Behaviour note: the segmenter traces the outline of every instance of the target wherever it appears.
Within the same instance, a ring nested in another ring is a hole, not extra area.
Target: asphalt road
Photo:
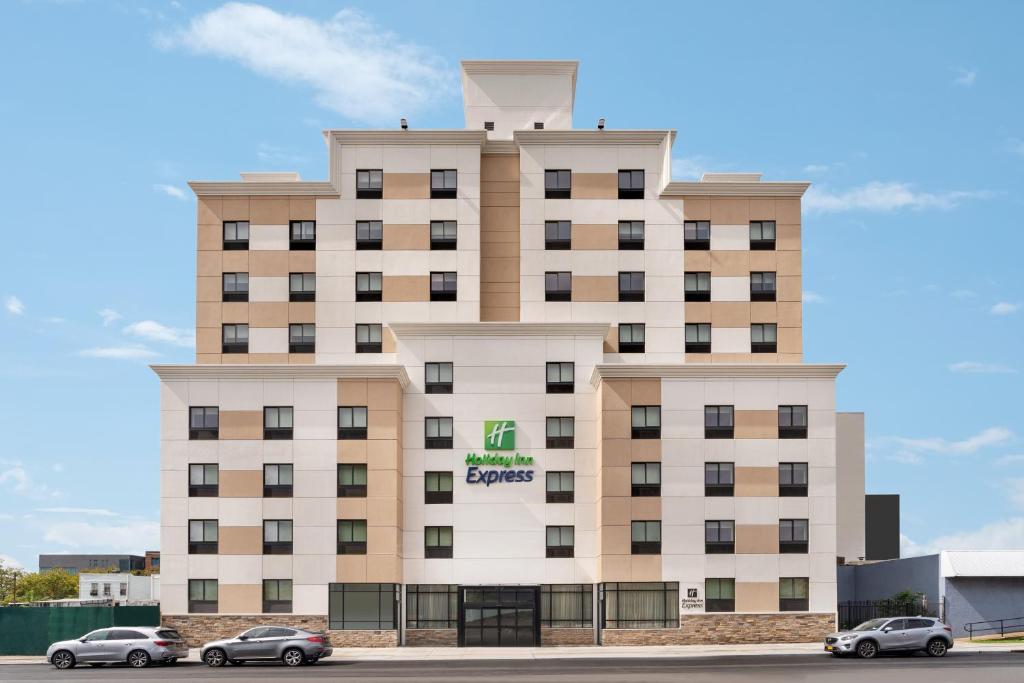
[[[136,671],[122,666],[95,668],[84,666],[60,672],[45,664],[0,665],[0,681],[166,681],[203,680],[233,681],[309,679],[326,680],[355,680],[376,683],[416,680],[425,683],[451,683],[455,681],[499,681],[615,683],[627,682],[730,683],[737,681],[858,681],[913,683],[1021,683],[1024,679],[1024,653],[953,653],[939,660],[920,655],[886,656],[872,660],[836,659],[828,655],[778,655],[693,658],[618,659],[608,658],[578,659],[439,661],[371,661],[349,662],[332,658],[313,665],[289,670],[278,664],[250,664],[213,669],[199,662],[181,662],[173,667],[156,667]]]

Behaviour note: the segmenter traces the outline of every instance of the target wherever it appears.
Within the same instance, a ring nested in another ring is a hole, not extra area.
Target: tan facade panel
[[[735,479],[734,496],[739,497],[778,497],[778,467],[735,467]]]
[[[613,302],[618,301],[618,277],[614,276],[572,276],[572,302]]]
[[[602,348],[603,353],[614,353],[618,352],[618,330],[617,325],[612,324],[610,327],[608,332],[605,337]]]
[[[262,612],[262,584],[219,584],[218,589],[218,613],[223,614],[258,614]]]
[[[196,327],[219,327],[222,319],[221,312],[221,308],[222,304],[218,302],[203,302],[199,301],[196,306]]]
[[[711,271],[712,277],[737,277],[748,276],[751,270],[750,257],[751,252],[736,250],[718,250],[710,252]]]
[[[220,277],[224,271],[222,269],[222,251],[199,251],[197,254],[197,276],[209,276]]]
[[[220,526],[218,530],[218,550],[220,555],[262,555],[263,530],[261,526]]]
[[[712,302],[688,302],[684,304],[685,318],[685,322],[690,323],[710,323],[712,320]]]
[[[711,221],[713,225],[747,225],[751,219],[748,198],[738,197],[711,197]]]
[[[249,256],[250,252],[246,251],[227,251],[223,253],[221,261],[223,272],[249,272],[249,268],[250,260]]]
[[[213,276],[199,276],[197,279],[197,302],[220,302],[223,297],[223,286],[221,277]]]
[[[288,302],[288,317],[289,323],[314,323],[316,318],[315,315],[315,302]]]
[[[383,180],[383,199],[430,199],[430,173],[384,173]]]
[[[571,183],[571,199],[618,199],[618,173],[573,173]]]
[[[735,612],[775,612],[779,610],[778,587],[777,582],[735,582]]]
[[[800,199],[796,198],[776,198],[776,219],[779,224],[801,224],[801,210]]]
[[[367,519],[367,498],[337,498],[337,518],[340,520],[357,519]]]
[[[802,302],[802,277],[798,275],[796,276],[781,276],[777,278],[777,300],[780,302]]]
[[[400,428],[399,411],[378,410],[371,407],[368,411],[368,421],[367,438],[370,440],[394,440],[398,438],[398,432]]]
[[[628,498],[631,494],[631,471],[629,465],[611,465],[605,462],[601,474],[601,488],[602,502],[607,501],[611,498]],[[612,523],[614,522],[602,516],[603,523]],[[620,518],[619,523],[623,523]]]
[[[287,328],[289,321],[289,302],[253,302],[249,305],[249,326],[257,328]]]
[[[749,201],[749,218],[751,221],[766,220],[775,220],[776,216],[775,198],[750,197]]]
[[[777,306],[776,302],[752,302],[749,304],[750,310],[750,316],[749,318],[751,322],[776,322],[778,314]]]
[[[367,556],[367,572],[374,582],[399,583],[403,583],[402,566],[400,557],[396,554],[376,554]]]
[[[219,497],[248,497],[257,498],[263,496],[263,470],[219,470]]]
[[[711,322],[714,327],[731,328],[744,328],[749,327],[751,320],[751,304],[747,302],[711,302]]]
[[[604,550],[605,554],[601,556],[601,569],[600,580],[612,582],[619,581],[629,581],[631,576],[632,569],[631,562],[631,557],[627,554],[611,554]]]
[[[217,353],[196,353],[196,364],[202,365],[221,364],[221,354]]]
[[[778,340],[777,349],[780,354],[802,354],[802,328],[797,327],[793,328],[778,328]]]
[[[250,210],[250,198],[245,196],[241,197],[224,196],[222,200],[222,212],[221,216],[223,221],[249,221],[251,217]]]
[[[573,223],[571,227],[571,247],[575,250],[618,250],[618,224],[579,224]]]
[[[749,267],[750,271],[777,271],[778,261],[777,251],[763,251],[757,250],[749,252]]]
[[[520,258],[519,155],[482,155],[480,171],[481,190],[480,230],[480,321],[518,321],[520,316]]]
[[[385,275],[382,281],[382,297],[384,302],[422,302],[430,300],[429,283],[429,276],[407,276]]]
[[[606,378],[601,381],[601,394],[602,402],[601,406],[603,411],[628,411],[632,403],[632,380],[628,379],[614,379]]]
[[[222,226],[222,220],[223,198],[218,196],[203,196],[197,198],[197,225],[211,225]]]
[[[737,524],[735,530],[736,534],[735,545],[735,553],[740,554],[777,554],[779,549],[778,544],[779,531],[777,524]]]
[[[337,581],[343,583],[359,583],[367,581],[367,556],[363,555],[339,555],[336,560],[337,564]]]
[[[631,405],[661,405],[661,382],[660,378],[646,378],[644,379],[634,379],[630,380],[631,385],[630,389]]]
[[[778,439],[778,414],[776,410],[736,410],[735,415],[735,438],[756,439]]]
[[[630,503],[630,514],[631,520],[643,521],[644,520],[660,520],[662,517],[662,502],[661,497],[632,497],[629,499]]]
[[[627,436],[617,438],[603,438],[601,448],[601,464],[603,468],[612,467],[629,467],[632,461],[632,457],[630,445],[630,440]],[[601,422],[603,427],[604,420],[603,416]]]
[[[801,251],[801,226],[798,224],[781,224],[776,226],[776,249],[779,251]]]
[[[338,393],[338,406],[363,406],[367,405],[368,395],[368,387],[367,380],[363,379],[339,379],[337,383]]]
[[[262,411],[235,411],[221,410],[219,416],[219,436],[221,440],[258,440],[263,438],[263,416]],[[225,359],[233,354],[225,354]]]
[[[707,197],[685,197],[683,200],[683,210],[684,220],[711,220],[711,199]]]
[[[290,272],[288,251],[258,250],[249,252],[249,266],[248,270],[250,277],[266,277],[270,276],[287,277]]]
[[[316,272],[316,251],[292,251],[286,252],[288,255],[288,272]]]
[[[784,276],[801,275],[801,251],[783,251],[777,253],[777,272],[779,276]]]
[[[382,231],[382,249],[387,250],[430,250],[430,227],[426,224],[421,225],[411,224],[384,224]]]
[[[316,220],[316,201],[314,197],[289,197],[289,220]]]
[[[223,234],[222,223],[218,223],[214,224],[199,224],[197,230],[197,245],[199,251],[221,250],[223,243]]]
[[[781,302],[777,304],[778,327],[798,328],[802,326],[802,304],[797,302]]]
[[[630,412],[628,411],[604,411],[602,417],[602,439],[629,439],[631,436],[631,425]]]
[[[291,362],[290,357],[296,354],[278,353],[249,353],[248,358],[250,364],[286,364]]]
[[[784,363],[795,364],[803,362],[802,354],[792,353],[778,353],[778,363]]]
[[[635,555],[630,557],[630,581],[643,582],[662,581],[662,561],[660,555]]]
[[[662,443],[660,439],[635,439],[630,441],[630,457],[632,462],[658,462],[662,460]]]
[[[290,200],[286,197],[250,197],[250,223],[257,225],[288,225],[290,213]],[[315,218],[315,214],[309,218]]]
[[[684,359],[686,363],[699,364],[712,363],[712,354],[708,353],[707,354],[701,353],[684,353]]]
[[[217,328],[197,328],[196,333],[196,347],[197,355],[220,354],[222,349],[221,340],[221,330],[218,326]]]
[[[619,512],[602,506],[601,549],[601,553],[608,555],[629,555],[631,547],[631,531],[628,514],[628,499],[611,499],[622,506],[623,512]]]
[[[367,453],[368,473],[377,470],[399,470],[401,466],[398,444],[395,439],[369,439],[367,442]]]
[[[367,463],[368,459],[367,452],[367,442],[362,440],[339,440],[337,443],[337,457],[339,463]]]
[[[367,396],[367,405],[372,409],[386,411],[401,411],[402,393],[401,387],[396,380],[369,379],[366,386]]]
[[[699,251],[694,250],[684,252],[684,270],[691,272],[711,272],[711,252],[706,250]]]

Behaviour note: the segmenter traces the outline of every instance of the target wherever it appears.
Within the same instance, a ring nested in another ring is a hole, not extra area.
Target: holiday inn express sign
[[[484,451],[482,455],[474,452],[467,454],[465,463],[467,467],[466,482],[472,484],[483,484],[488,487],[492,484],[499,483],[528,482],[534,479],[534,460],[532,456],[524,456],[518,452],[508,453],[516,450],[516,426],[514,420],[486,420],[484,424]],[[487,451],[505,451],[496,453]]]

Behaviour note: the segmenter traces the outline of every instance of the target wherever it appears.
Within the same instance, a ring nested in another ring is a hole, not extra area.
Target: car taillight
[[[165,647],[171,644],[170,641],[162,640],[155,640],[157,641],[153,641],[155,645],[163,647]]]
[[[315,643],[323,643],[325,639],[321,636],[317,635],[313,636],[310,636],[306,638],[307,641]]]
[[[951,633],[952,631],[952,629],[950,625],[946,624],[943,625],[944,630]]]

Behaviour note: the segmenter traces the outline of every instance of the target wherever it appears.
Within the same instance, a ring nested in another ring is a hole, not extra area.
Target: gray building
[[[865,548],[865,559],[870,561],[896,559],[900,558],[900,498],[898,494],[869,494],[864,496]]]
[[[121,572],[126,572],[145,569],[146,562],[143,556],[124,554],[39,554],[39,572],[55,569],[62,569],[72,574],[113,568]]]

